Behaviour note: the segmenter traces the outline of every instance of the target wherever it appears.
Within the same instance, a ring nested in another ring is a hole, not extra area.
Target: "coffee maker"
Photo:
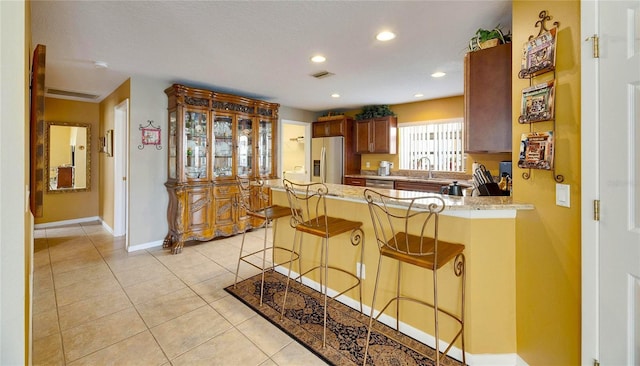
[[[378,169],[378,175],[381,176],[386,176],[390,175],[390,169],[392,166],[392,162],[388,161],[380,161],[380,163]]]

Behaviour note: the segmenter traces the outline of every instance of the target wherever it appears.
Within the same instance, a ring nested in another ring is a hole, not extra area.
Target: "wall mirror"
[[[45,141],[46,145],[45,150],[46,154],[45,158],[47,177],[46,191],[51,193],[74,192],[90,191],[91,163],[90,159],[91,153],[90,145],[91,137],[90,133],[91,125],[87,123],[49,122],[46,125]]]

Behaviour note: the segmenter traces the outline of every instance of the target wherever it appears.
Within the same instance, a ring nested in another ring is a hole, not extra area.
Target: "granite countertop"
[[[437,196],[442,198],[445,203],[445,210],[458,211],[481,210],[530,210],[535,208],[532,204],[514,202],[511,196],[482,196],[478,197],[464,196],[452,196],[433,193],[376,188],[375,191],[394,197],[403,198],[407,198],[429,196]],[[365,187],[336,184],[325,184],[329,191],[329,196],[341,199],[366,203],[364,196]],[[274,179],[265,181],[265,185],[270,187],[275,190],[284,191],[282,180]]]

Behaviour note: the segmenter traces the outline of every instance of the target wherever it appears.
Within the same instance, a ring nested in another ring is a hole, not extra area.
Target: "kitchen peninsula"
[[[513,202],[511,197],[499,196],[475,197],[464,197],[441,195],[447,208],[440,214],[439,239],[464,244],[467,270],[465,324],[465,346],[467,353],[467,361],[471,364],[515,364],[516,352],[515,295],[515,218],[518,210],[532,210],[534,205]],[[330,215],[363,222],[365,248],[364,261],[363,300],[367,317],[371,303],[379,253],[362,187],[334,184],[327,184],[329,195],[327,199],[327,210]],[[424,343],[433,345],[433,337],[429,334],[432,327],[432,313],[411,303],[404,303],[401,317],[401,330]],[[439,299],[442,307],[458,312],[459,308],[454,308],[460,289],[460,280],[453,274],[452,263],[438,272]],[[355,269],[358,249],[351,246],[348,233],[331,239],[329,251],[329,261],[343,268]],[[430,280],[422,269],[403,266],[402,292],[429,298],[432,291],[429,284]],[[394,265],[385,264],[381,277],[380,292],[384,298],[389,298],[395,279]],[[266,183],[272,188],[273,204],[289,205],[281,180],[271,180]],[[279,245],[290,246],[293,239],[293,229],[283,222],[279,227],[275,240]],[[305,235],[303,241],[307,259],[311,251],[317,249],[313,261],[318,261],[320,240]],[[422,196],[430,193],[397,190],[375,189],[382,193],[404,197]],[[454,331],[454,324],[441,320],[441,339],[450,339]],[[357,290],[352,290],[338,300],[356,308]],[[329,286],[341,287],[347,281],[330,273]],[[395,311],[392,306],[380,320],[389,325]],[[450,354],[457,358],[461,347],[458,340]],[[309,268],[311,262],[302,262],[303,268]],[[277,269],[286,275],[286,267]],[[312,277],[310,284],[319,280]]]

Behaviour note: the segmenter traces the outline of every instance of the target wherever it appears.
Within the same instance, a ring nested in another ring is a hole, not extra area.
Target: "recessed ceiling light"
[[[389,31],[384,31],[377,34],[376,39],[380,41],[388,41],[393,39],[397,36],[395,34]]]
[[[334,98],[339,98],[340,96],[340,94],[336,93],[331,94],[331,97]]]
[[[413,97],[420,98],[418,97],[422,97],[425,95],[421,93],[417,93],[413,95],[415,96]]]
[[[106,62],[102,61],[95,61],[94,63],[94,67],[96,68],[100,68],[104,69],[108,68],[108,64]]]
[[[324,56],[320,55],[316,55],[311,58],[311,61],[315,63],[321,63],[326,61],[326,58]]]
[[[444,76],[447,74],[443,72],[436,72],[430,75],[435,78],[439,78]]]

